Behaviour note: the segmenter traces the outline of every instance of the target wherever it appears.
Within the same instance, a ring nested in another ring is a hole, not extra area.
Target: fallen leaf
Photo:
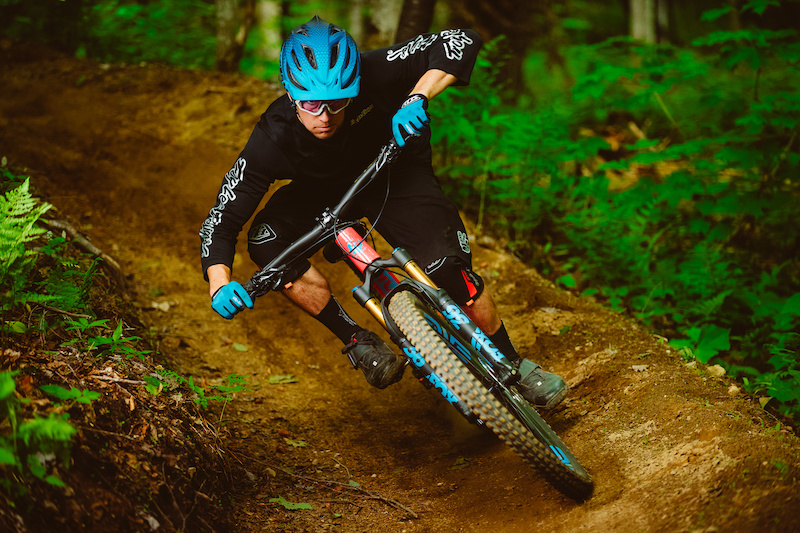
[[[308,503],[298,503],[290,502],[286,500],[282,497],[272,498],[269,501],[273,503],[277,503],[283,507],[288,510],[313,509],[312,505]]]
[[[268,384],[281,384],[296,383],[298,380],[294,375],[290,374],[288,375],[273,375],[268,378]]]

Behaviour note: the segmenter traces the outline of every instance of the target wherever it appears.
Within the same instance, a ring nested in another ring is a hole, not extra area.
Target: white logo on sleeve
[[[231,170],[225,176],[218,197],[216,205],[211,209],[207,218],[203,223],[199,234],[201,238],[201,257],[205,258],[209,256],[209,247],[212,242],[212,238],[215,227],[221,222],[222,216],[222,212],[227,204],[236,199],[235,188],[240,183],[243,178],[246,165],[246,160],[240,157],[235,163]]]
[[[473,43],[473,40],[462,30],[445,30],[441,32],[443,39],[443,45],[447,59],[460,61],[463,57],[463,50],[469,45]]]
[[[466,253],[469,254],[471,251],[467,234],[461,231],[457,231],[457,235],[461,249]]]
[[[439,38],[439,34],[434,34],[427,36],[419,35],[412,41],[397,50],[389,50],[386,57],[387,61],[393,61],[397,59],[405,59],[416,52],[425,50]]]

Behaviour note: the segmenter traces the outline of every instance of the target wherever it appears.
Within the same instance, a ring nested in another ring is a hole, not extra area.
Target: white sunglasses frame
[[[327,108],[328,114],[335,115],[340,113],[349,106],[352,101],[352,98],[347,98],[347,103],[342,107],[336,111],[333,111],[330,106],[327,102],[322,104],[318,112],[314,113],[303,108],[297,103],[300,101],[292,100],[292,101],[297,108],[308,114],[316,117],[321,115]]]

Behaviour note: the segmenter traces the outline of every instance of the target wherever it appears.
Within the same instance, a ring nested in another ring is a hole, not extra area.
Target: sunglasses
[[[324,100],[296,101],[295,102],[298,108],[314,116],[318,116],[322,114],[326,108],[330,114],[338,114],[348,106],[352,99],[347,97],[346,99]]]

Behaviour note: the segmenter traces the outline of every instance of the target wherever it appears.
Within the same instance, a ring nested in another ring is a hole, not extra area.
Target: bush
[[[762,391],[780,400],[783,413],[800,413],[796,331],[800,330],[800,262],[797,258],[800,177],[800,95],[784,88],[799,85],[800,38],[796,31],[767,31],[756,28],[739,32],[714,32],[688,49],[647,45],[617,38],[572,50],[586,66],[569,95],[546,89],[534,108],[522,110],[503,106],[494,95],[502,89],[492,85],[495,60],[479,62],[473,85],[463,91],[448,91],[432,105],[447,189],[481,222],[492,219],[518,255],[568,287],[603,296],[614,309],[629,312],[674,340],[673,344],[704,362],[719,362],[745,381],[751,391]],[[751,2],[741,9],[753,11],[764,2]]]

